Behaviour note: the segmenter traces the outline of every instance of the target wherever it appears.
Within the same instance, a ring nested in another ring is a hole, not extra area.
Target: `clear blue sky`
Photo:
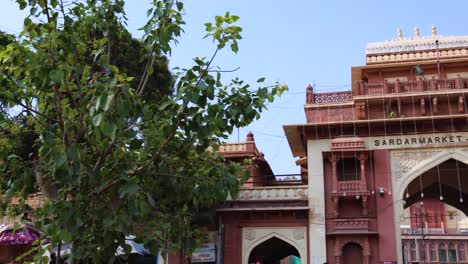
[[[257,146],[266,156],[276,174],[298,173],[300,169],[295,164],[281,125],[305,123],[305,116],[303,110],[305,99],[305,89],[308,84],[315,84],[315,91],[345,90],[350,88],[351,80],[350,67],[365,64],[365,43],[383,41],[396,38],[396,28],[402,28],[404,36],[412,36],[414,27],[419,26],[421,36],[431,35],[431,25],[437,25],[438,35],[468,35],[468,28],[466,20],[468,12],[468,0],[449,1],[395,0],[391,1],[359,0],[352,1],[340,0],[302,0],[290,1],[268,0],[190,0],[185,2],[186,12],[186,32],[180,40],[180,44],[174,49],[170,64],[180,66],[189,66],[193,57],[209,56],[215,49],[210,40],[202,40],[205,22],[212,21],[215,15],[221,15],[228,11],[241,17],[239,24],[244,30],[239,53],[235,56],[227,50],[214,62],[223,69],[233,69],[240,66],[238,71],[229,75],[254,83],[259,77],[265,76],[270,84],[277,81],[288,85],[291,90],[270,106],[269,110],[263,113],[262,118],[247,128],[240,129],[240,137],[242,141],[249,130],[254,133]],[[11,33],[20,32],[24,13],[20,13],[12,0],[0,0],[0,29]],[[130,31],[137,35],[142,35],[135,30],[144,24],[149,0],[127,0],[127,9]],[[229,140],[236,141],[238,136],[236,132]]]

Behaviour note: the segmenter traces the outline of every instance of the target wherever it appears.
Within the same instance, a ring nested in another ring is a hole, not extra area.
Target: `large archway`
[[[291,256],[296,256],[294,257],[300,258],[299,252],[294,246],[279,238],[274,236],[257,245],[257,246],[251,250],[248,260],[248,263],[275,264],[279,264],[281,260]]]
[[[468,207],[465,202],[468,198],[468,179],[464,176],[468,174],[468,165],[453,158],[449,158],[439,163],[432,163],[430,168],[418,175],[413,175],[413,179],[409,182],[400,198],[402,202],[403,212],[400,216],[399,225],[403,263],[439,262],[450,263],[459,263],[467,260],[468,234],[459,228],[450,215],[450,212],[455,212],[465,219],[468,211]]]

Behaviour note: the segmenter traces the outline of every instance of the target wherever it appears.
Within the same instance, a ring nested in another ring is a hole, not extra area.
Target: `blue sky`
[[[314,84],[316,91],[350,90],[351,78],[350,66],[364,65],[365,61],[365,47],[367,42],[378,42],[396,38],[396,28],[402,28],[404,36],[412,36],[414,27],[418,26],[422,37],[430,34],[432,25],[437,26],[438,35],[468,35],[467,23],[468,1],[464,0],[450,1],[417,0],[407,1],[400,0],[386,1],[357,0],[353,1],[340,0],[298,0],[294,1],[260,0],[190,0],[185,2],[187,24],[184,28],[186,33],[182,37],[179,44],[173,51],[171,66],[190,67],[192,57],[210,56],[215,49],[210,40],[203,40],[205,22],[213,21],[215,15],[221,15],[228,11],[241,17],[238,24],[244,28],[239,54],[233,54],[226,50],[216,59],[215,64],[224,69],[241,68],[237,71],[226,76],[230,78],[238,77],[253,84],[259,77],[266,77],[268,83],[280,82],[288,85],[290,90],[274,103],[263,113],[262,118],[247,128],[240,129],[240,140],[244,139],[247,132],[253,131],[258,149],[263,151],[273,170],[277,174],[299,173],[283,131],[282,125],[304,123],[305,117],[303,110],[305,99],[305,89],[308,84]],[[12,0],[0,0],[0,30],[11,33],[20,32],[24,14],[20,13]],[[127,11],[130,31],[137,35],[142,35],[136,30],[145,23],[147,7],[150,0],[127,0]],[[236,132],[229,140],[236,141],[238,137]]]

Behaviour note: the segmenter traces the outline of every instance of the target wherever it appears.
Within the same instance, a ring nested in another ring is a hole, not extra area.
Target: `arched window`
[[[358,159],[354,158],[343,158],[338,161],[337,166],[337,175],[338,181],[351,181],[360,180],[360,163]]]
[[[450,243],[448,249],[448,261],[451,262],[457,262],[457,254],[456,249],[454,243]]]
[[[439,262],[447,262],[447,251],[445,243],[443,243],[443,242],[439,244]]]
[[[429,251],[429,255],[430,261],[437,261],[437,250],[436,243],[434,242],[430,242]]]
[[[426,248],[427,242],[423,241],[424,240],[419,240],[418,242],[419,256],[419,260],[421,261],[425,261],[426,259]]]
[[[417,261],[416,250],[416,245],[414,241],[413,240],[410,244],[410,261]]]
[[[463,241],[458,241],[457,245],[458,247],[458,260],[461,261],[465,261],[466,259],[465,242]]]
[[[403,243],[403,257],[405,262],[403,263],[408,263],[409,257],[409,253],[408,244],[405,240]]]

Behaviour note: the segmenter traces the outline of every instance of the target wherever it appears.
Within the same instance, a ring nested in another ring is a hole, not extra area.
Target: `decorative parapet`
[[[353,100],[353,97],[351,91],[342,91],[338,92],[334,92],[318,93],[314,93],[308,96],[307,97],[307,104],[317,104],[330,103],[334,103],[349,102]]]
[[[222,144],[219,148],[219,152],[231,152],[242,151],[246,151],[247,149],[247,144],[249,143],[244,142],[240,142],[238,143],[231,143],[223,145]]]
[[[366,50],[367,64],[371,64],[391,62],[435,59],[437,55],[441,58],[454,58],[468,55],[468,36],[439,36],[435,35],[431,36],[404,38],[382,42],[368,44]]]
[[[304,186],[282,186],[260,187],[242,188],[236,200],[239,201],[245,201],[268,200],[307,200],[308,194],[308,187],[303,185]]]

